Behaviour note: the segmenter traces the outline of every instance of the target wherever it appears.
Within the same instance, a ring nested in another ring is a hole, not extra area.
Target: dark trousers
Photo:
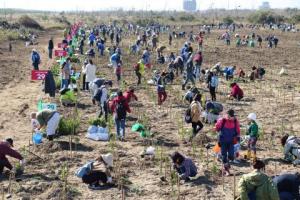
[[[37,63],[33,63],[34,70],[39,70],[39,64]]]
[[[6,159],[0,159],[0,174],[2,174],[4,167],[8,168],[10,170],[13,168],[9,161],[5,158]]]
[[[138,83],[138,85],[141,84],[141,73],[140,72],[136,72],[136,75],[138,79],[137,85]]]
[[[193,137],[197,135],[197,134],[203,127],[203,125],[201,121],[197,121],[199,122],[192,122],[193,133]]]
[[[49,51],[49,59],[52,59],[53,49],[48,49]]]
[[[82,90],[86,90],[86,83],[85,82],[86,78],[86,74],[83,74],[82,81]]]
[[[234,160],[234,147],[233,142],[221,142],[221,150],[222,160],[224,164],[227,163],[228,163],[228,159],[230,160]]]
[[[88,174],[83,176],[82,179],[83,183],[91,185],[95,184],[96,186],[99,185],[100,182],[105,184],[106,182],[107,184],[107,176],[104,172],[100,171],[92,171],[92,172]]]
[[[108,107],[107,102],[103,102],[105,103],[102,105],[100,103],[100,110],[101,108],[99,115],[99,119],[104,113],[105,120],[107,123],[108,119]]]
[[[89,82],[85,82],[85,89],[88,90],[89,90]]]
[[[216,88],[211,86],[210,87],[209,89],[210,91],[212,101],[216,101],[216,90],[215,92]]]

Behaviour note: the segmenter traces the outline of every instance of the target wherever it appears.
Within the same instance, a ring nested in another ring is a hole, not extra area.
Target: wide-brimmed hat
[[[110,166],[108,167],[113,167],[113,157],[111,153],[109,153],[107,154],[101,155],[102,158],[106,165]]]

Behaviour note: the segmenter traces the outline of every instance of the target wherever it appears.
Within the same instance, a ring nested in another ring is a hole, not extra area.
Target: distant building
[[[265,10],[266,10],[270,9],[270,6],[269,2],[265,1],[267,2],[262,2],[262,6],[261,4],[260,9]]]
[[[186,11],[196,11],[197,7],[197,5],[196,0],[183,0],[183,9]]]

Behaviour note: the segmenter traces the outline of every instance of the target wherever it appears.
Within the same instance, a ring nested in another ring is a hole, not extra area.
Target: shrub
[[[227,16],[223,18],[223,23],[228,24],[229,25],[234,23],[234,20],[231,18],[233,17]]]
[[[175,17],[171,16],[169,18],[170,21],[176,21]]]
[[[299,23],[300,21],[300,14],[296,14],[292,16],[291,19],[293,23]]]
[[[184,15],[179,18],[181,21],[194,21],[195,19],[196,18],[192,15]]]
[[[25,27],[27,28],[31,28],[41,30],[43,29],[38,22],[26,15],[24,15],[20,17],[19,20],[20,25]]]
[[[107,123],[106,123],[104,118],[102,117],[103,118],[91,119],[89,120],[89,124],[95,126],[99,126],[105,128],[107,127]]]
[[[74,119],[70,119],[62,117],[60,120],[58,128],[58,133],[61,135],[69,135],[74,133],[75,134],[76,134],[76,130],[79,126],[80,124],[80,120],[78,118]]]
[[[265,23],[269,24],[272,23],[276,23],[283,22],[285,20],[284,17],[273,13],[269,11],[259,11],[249,16],[248,20],[252,23],[256,23],[261,24]]]

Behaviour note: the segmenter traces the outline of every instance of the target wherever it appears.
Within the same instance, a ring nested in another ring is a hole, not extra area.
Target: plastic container
[[[42,142],[42,138],[43,138],[41,133],[37,132],[33,135],[32,141],[33,139],[33,143],[37,145],[37,144],[41,144]]]

